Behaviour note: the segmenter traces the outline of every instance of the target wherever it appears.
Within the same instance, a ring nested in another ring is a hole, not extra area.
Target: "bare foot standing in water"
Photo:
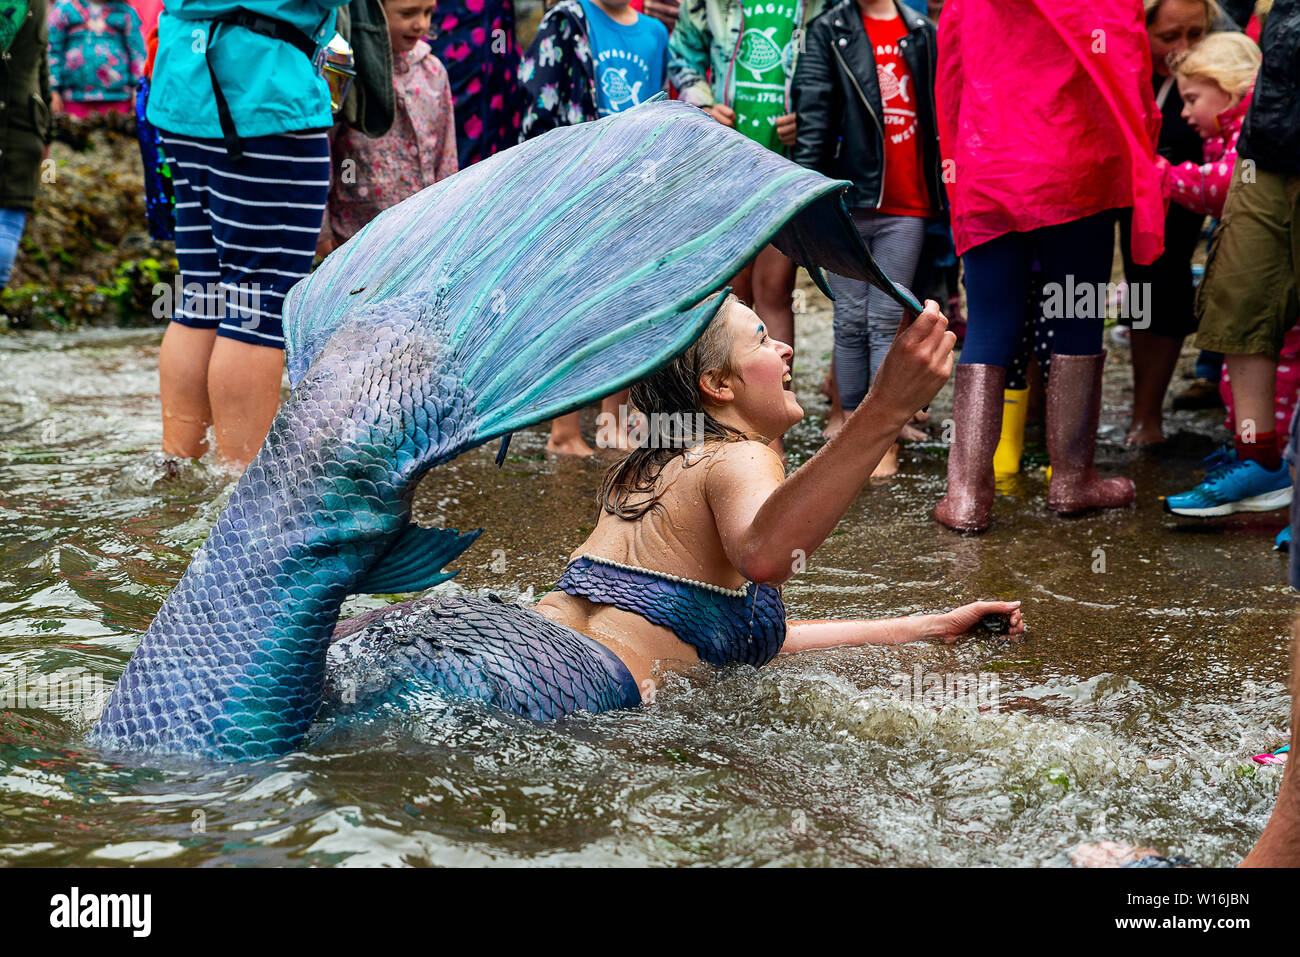
[[[630,433],[636,426],[639,415],[627,405],[628,389],[602,399],[597,427],[596,442],[598,448],[626,451],[632,447]],[[596,454],[582,437],[580,426],[580,413],[576,411],[553,420],[546,448],[548,453],[588,457]]]

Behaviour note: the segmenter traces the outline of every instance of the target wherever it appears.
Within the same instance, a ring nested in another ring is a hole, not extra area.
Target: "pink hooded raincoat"
[[[1009,233],[1072,221],[1112,208],[1133,208],[1133,255],[1137,263],[1151,263],[1163,250],[1164,202],[1160,175],[1153,162],[1161,119],[1151,88],[1152,65],[1141,0],[947,0],[938,24],[937,113],[957,253]]]

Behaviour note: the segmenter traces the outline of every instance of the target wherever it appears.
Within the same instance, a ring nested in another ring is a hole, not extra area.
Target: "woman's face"
[[[1202,79],[1180,77],[1177,82],[1184,104],[1181,115],[1199,134],[1202,138],[1207,139],[1217,135],[1222,131],[1217,116],[1233,105],[1233,98],[1216,83]]]
[[[1207,5],[1199,0],[1163,0],[1154,18],[1147,28],[1150,41],[1153,63],[1160,76],[1170,76],[1169,59],[1181,56],[1202,39],[1206,31]]]
[[[428,34],[432,18],[437,4],[431,0],[389,0],[383,5],[388,22],[391,43],[394,54],[403,55],[411,51],[418,41]]]
[[[771,338],[762,320],[749,308],[737,303],[728,310],[727,322],[731,335],[731,374],[724,383],[730,401],[724,400],[727,411],[719,413],[744,429],[754,431],[768,438],[776,438],[802,419],[803,412],[793,392],[789,365],[793,352],[791,346]]]

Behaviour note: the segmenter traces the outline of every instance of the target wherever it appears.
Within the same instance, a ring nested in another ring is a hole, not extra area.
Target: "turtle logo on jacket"
[[[737,62],[751,72],[756,80],[761,78],[762,74],[776,65],[782,63],[786,60],[782,50],[773,39],[776,28],[771,26],[765,30],[749,29],[744,32],[741,38],[737,54]]]

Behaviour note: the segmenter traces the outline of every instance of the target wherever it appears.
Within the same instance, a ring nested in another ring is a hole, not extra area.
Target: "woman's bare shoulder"
[[[700,448],[701,453],[710,456],[712,461],[718,463],[726,462],[737,464],[762,463],[765,468],[775,467],[783,471],[782,458],[768,444],[758,439],[745,438],[714,442]]]
[[[704,471],[705,484],[720,480],[730,485],[751,479],[783,481],[786,474],[781,457],[766,443],[752,438],[727,442],[713,443],[705,453],[708,457]]]

